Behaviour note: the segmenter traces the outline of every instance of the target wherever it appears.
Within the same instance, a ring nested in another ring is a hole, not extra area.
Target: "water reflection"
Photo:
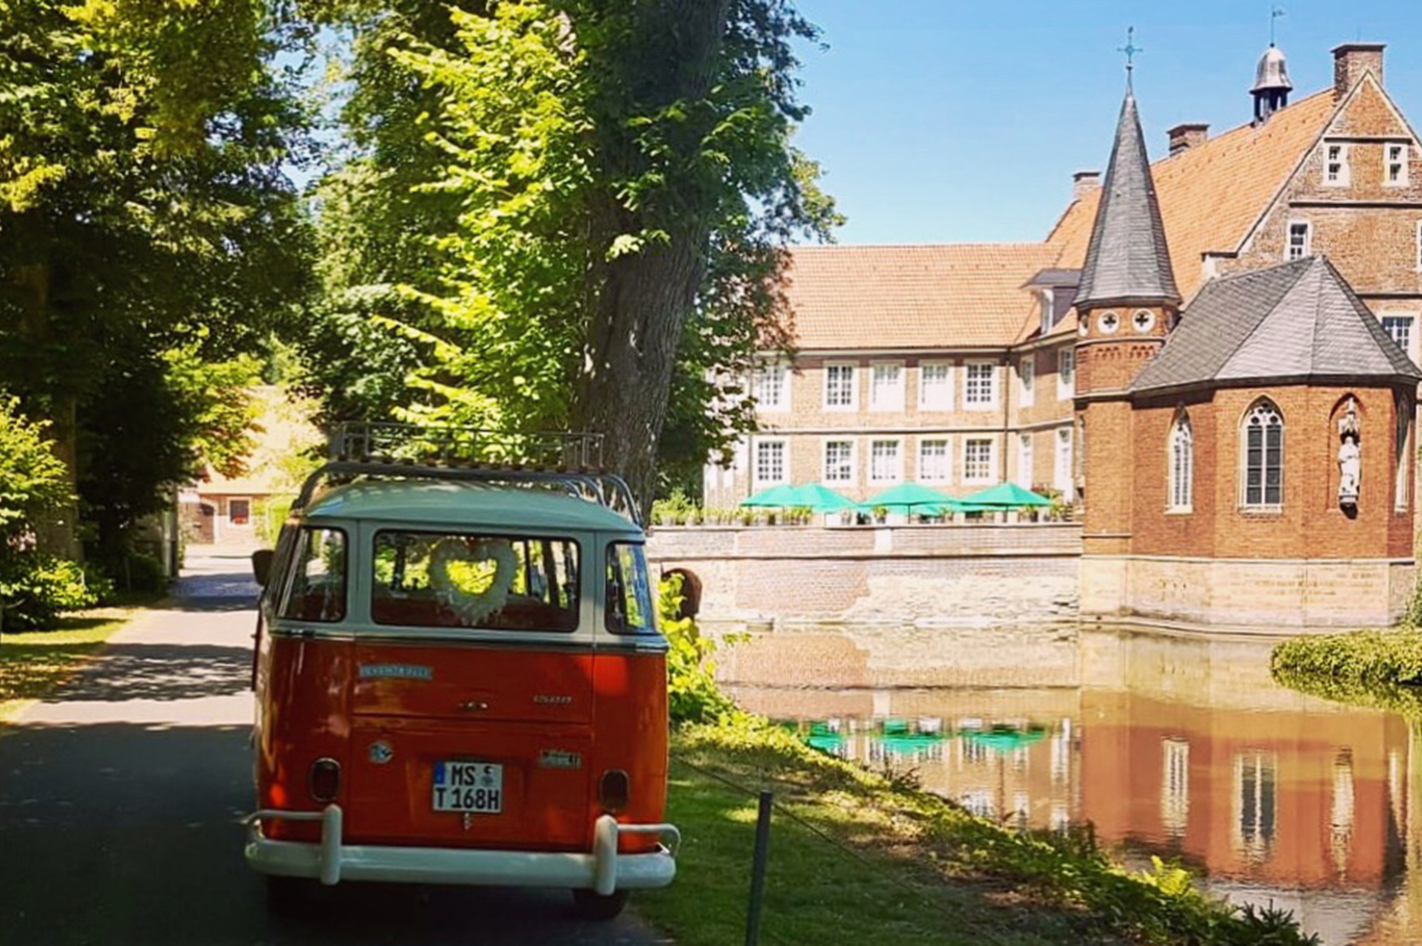
[[[875,689],[732,687],[746,707],[792,722],[816,747],[876,769],[914,770],[923,787],[953,799],[979,815],[1024,827],[1057,830],[1088,822],[1129,861],[1144,863],[1150,853],[1176,858],[1208,874],[1202,886],[1236,901],[1284,906],[1328,943],[1408,944],[1422,942],[1422,826],[1417,815],[1422,789],[1422,744],[1417,727],[1383,710],[1345,706],[1280,688],[1267,675],[1268,642],[1209,640],[1120,632],[1082,631],[1070,660],[1045,671],[1061,685],[1041,686],[1044,667],[1026,668],[1032,683],[1025,687],[1008,660],[997,686],[975,671],[974,686]],[[735,658],[740,669],[754,668],[757,647],[775,654],[776,645],[752,641]],[[962,639],[956,647],[980,666],[972,648],[1000,648],[986,630],[980,640]],[[873,641],[872,656],[852,669],[860,680],[887,652],[882,640]],[[843,650],[843,631],[832,646]]]

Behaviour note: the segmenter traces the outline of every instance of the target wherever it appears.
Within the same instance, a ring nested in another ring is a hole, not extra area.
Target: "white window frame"
[[[853,437],[835,436],[827,436],[822,438],[820,451],[821,459],[821,479],[824,484],[831,487],[842,486],[854,487],[858,482],[857,451],[857,439]],[[828,452],[831,444],[849,444],[849,475],[847,479],[831,479]]]
[[[1416,268],[1418,272],[1422,272],[1422,221],[1418,221],[1416,228]]]
[[[1047,335],[1054,326],[1054,291],[1050,289],[1043,289],[1038,292],[1041,307],[1040,332],[1042,336]]]
[[[1019,359],[1018,370],[1020,397],[1021,407],[1027,407],[1033,406],[1035,402],[1035,372],[1036,352],[1028,352]]]
[[[954,401],[954,378],[953,363],[948,361],[930,361],[919,363],[918,405],[921,410],[944,411],[952,411]],[[925,368],[942,368],[945,376],[937,387],[942,396],[936,400],[928,398],[929,387],[926,381]]]
[[[971,411],[989,411],[997,408],[999,400],[999,367],[996,362],[988,361],[971,361],[965,363],[963,372],[964,386],[963,402],[964,410]],[[970,399],[969,394],[972,389],[971,384],[973,368],[988,368],[988,401],[975,401]]]
[[[790,373],[786,365],[775,363],[765,363],[755,367],[752,380],[757,413],[788,413],[791,408],[790,400],[791,394]],[[769,404],[761,398],[762,380],[767,373],[774,373],[777,379],[777,401],[773,404]]]
[[[1385,187],[1404,187],[1409,185],[1410,151],[1410,144],[1403,142],[1384,142],[1383,183]],[[1400,172],[1398,179],[1394,181],[1391,177],[1391,169],[1394,164],[1398,164]],[[1392,157],[1392,151],[1395,147],[1401,149],[1399,160],[1395,162]]]
[[[1191,513],[1193,509],[1193,475],[1194,471],[1193,430],[1188,416],[1181,414],[1171,425],[1167,443],[1167,511],[1171,513]]]
[[[869,411],[874,412],[903,412],[905,405],[906,369],[903,362],[872,362],[869,367]],[[887,399],[879,398],[880,390],[877,380],[881,369],[894,369],[897,377],[896,383],[892,386]]]
[[[1397,341],[1395,334],[1388,326],[1389,321],[1406,321],[1408,326],[1406,343],[1400,343],[1406,354],[1415,361],[1414,352],[1417,336],[1417,318],[1414,313],[1396,312],[1384,312],[1379,314],[1379,323],[1394,341]]]
[[[996,438],[988,437],[964,436],[962,440],[962,468],[963,472],[962,483],[966,485],[994,484],[997,480],[995,473],[997,465],[996,449],[997,443]],[[969,456],[970,445],[984,443],[988,444],[987,459],[987,474],[983,477],[974,477],[970,475]]]
[[[1286,229],[1286,237],[1284,251],[1284,261],[1289,262],[1308,257],[1312,254],[1312,235],[1313,227],[1311,221],[1301,220],[1289,220]],[[1293,234],[1295,227],[1304,227],[1304,241],[1301,254],[1297,256],[1292,255],[1293,245]]]
[[[1415,452],[1412,448],[1412,431],[1414,426],[1415,404],[1410,398],[1400,394],[1394,397],[1395,421],[1395,455],[1394,460],[1396,464],[1394,507],[1397,513],[1406,513],[1410,507],[1411,479],[1411,458]]]
[[[853,362],[826,362],[822,367],[823,379],[823,397],[822,402],[824,410],[831,412],[854,412],[858,410],[859,404],[859,379],[860,373],[859,366]],[[830,380],[831,369],[848,369],[850,373],[849,395],[850,403],[846,405],[830,404],[830,393],[831,389]]]
[[[1283,413],[1273,401],[1262,398],[1253,403],[1243,415],[1239,430],[1239,500],[1241,508],[1254,511],[1277,512],[1283,509],[1285,493],[1284,473],[1287,467],[1287,423]],[[1279,482],[1277,502],[1268,502],[1268,456],[1267,433],[1261,441],[1262,458],[1259,502],[1249,501],[1249,467],[1248,434],[1251,419],[1256,413],[1268,409],[1279,417]]]
[[[868,453],[868,482],[873,485],[892,484],[903,482],[903,443],[902,438],[894,437],[874,437],[869,440]],[[895,469],[889,477],[882,477],[876,476],[875,449],[878,445],[893,443],[895,447]]]
[[[1075,349],[1072,345],[1057,350],[1057,396],[1059,401],[1074,398],[1076,389],[1075,380],[1076,372]]]
[[[1034,452],[1033,435],[1029,433],[1020,433],[1018,437],[1016,484],[1025,489],[1031,489],[1033,485],[1034,469]]]
[[[1072,441],[1072,431],[1070,427],[1057,428],[1053,435],[1053,486],[1065,495],[1071,495],[1074,464],[1074,445]]]
[[[1347,143],[1333,141],[1324,143],[1323,154],[1323,185],[1330,187],[1345,187],[1349,185],[1351,180],[1350,147]],[[1330,178],[1330,166],[1333,162],[1329,155],[1332,148],[1339,148],[1339,155],[1338,160],[1339,170],[1337,178]]]
[[[750,460],[750,474],[753,485],[757,491],[762,488],[791,482],[791,453],[788,437],[756,437]],[[782,479],[761,479],[760,453],[762,446],[780,445],[781,456]]]
[[[939,436],[920,436],[918,440],[918,451],[916,461],[917,481],[925,483],[951,483],[952,479],[953,452],[951,438],[947,435]],[[942,476],[931,476],[927,474],[926,469],[924,448],[931,443],[943,445],[942,464]]]

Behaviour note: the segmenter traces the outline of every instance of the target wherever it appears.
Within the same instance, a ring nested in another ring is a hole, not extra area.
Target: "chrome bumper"
[[[617,890],[653,888],[670,884],[675,875],[680,832],[671,824],[631,825],[618,823],[612,815],[602,815],[595,823],[593,849],[590,853],[530,852],[451,848],[343,844],[343,811],[333,803],[320,812],[260,810],[243,819],[249,830],[244,854],[250,867],[265,874],[316,879],[330,886],[343,880],[500,886],[540,886],[591,889],[604,896]],[[263,835],[260,824],[265,820],[321,822],[322,830],[319,843],[270,840]],[[644,854],[618,854],[618,839],[621,834],[654,834],[664,839],[658,851]]]

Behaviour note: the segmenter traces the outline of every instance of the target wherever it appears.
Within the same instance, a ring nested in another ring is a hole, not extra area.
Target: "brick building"
[[[1106,187],[1095,172],[1078,172],[1072,201],[1045,241],[1039,244],[797,247],[786,286],[800,350],[793,366],[768,361],[753,381],[762,430],[742,444],[731,467],[707,467],[706,501],[724,506],[775,482],[824,482],[860,499],[902,479],[934,484],[958,496],[1000,481],[1057,489],[1085,503],[1084,613],[1133,614],[1194,624],[1257,623],[1288,613],[1305,625],[1383,621],[1396,615],[1411,588],[1416,321],[1422,311],[1422,173],[1416,136],[1384,89],[1383,44],[1349,43],[1334,49],[1335,86],[1293,102],[1283,54],[1273,47],[1261,58],[1253,90],[1255,120],[1211,138],[1207,125],[1189,123],[1169,129],[1169,155],[1150,164],[1131,96],[1123,107]],[[1358,494],[1340,503],[1340,422],[1355,426],[1349,463]],[[1185,503],[1173,471],[1187,461],[1191,478]]]

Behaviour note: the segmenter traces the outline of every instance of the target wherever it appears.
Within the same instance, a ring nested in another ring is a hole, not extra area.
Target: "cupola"
[[[1267,121],[1270,116],[1287,105],[1292,84],[1288,76],[1286,58],[1283,52],[1272,43],[1258,62],[1255,83],[1251,91],[1254,98],[1254,119],[1256,123]]]

